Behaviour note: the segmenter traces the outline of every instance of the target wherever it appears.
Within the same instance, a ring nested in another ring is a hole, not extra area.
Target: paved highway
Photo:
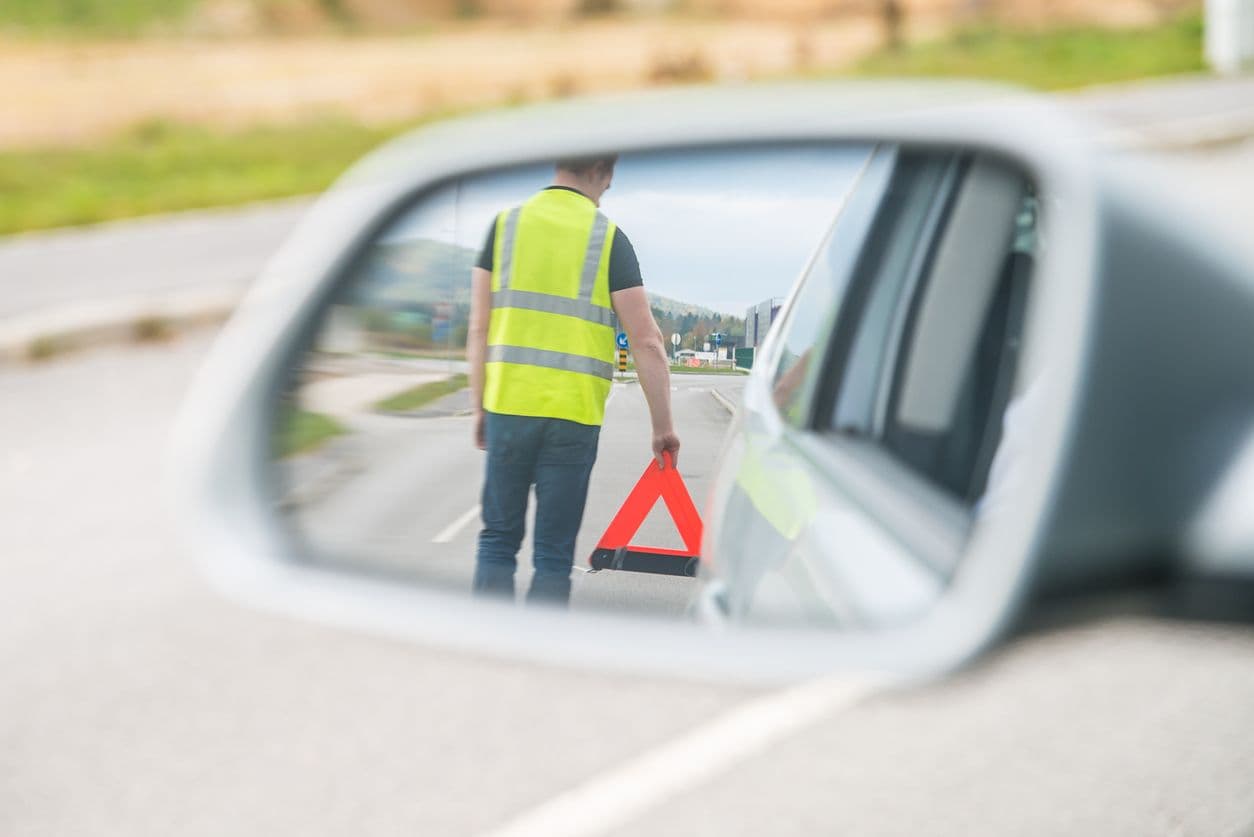
[[[339,416],[354,432],[321,450],[285,464],[287,489],[299,499],[290,506],[293,522],[328,560],[399,574],[429,584],[469,590],[479,519],[477,514],[484,455],[471,445],[471,418],[467,415],[417,417],[387,416],[366,412]],[[691,579],[618,572],[583,573],[589,554],[648,462],[650,437],[647,404],[635,382],[615,384],[611,393],[579,543],[571,606],[575,608],[604,608],[682,617],[694,586]],[[738,399],[745,379],[737,375],[673,375],[672,403],[682,443],[680,471],[698,505],[708,492],[708,479],[731,416],[711,392],[716,389],[733,401]],[[684,547],[660,502],[638,533],[635,543],[668,548]],[[530,575],[530,522],[520,559],[519,592],[525,591]],[[319,488],[308,483],[319,478],[328,483]],[[333,468],[318,468],[318,460],[331,463]]]
[[[63,230],[14,236],[0,241],[0,322],[22,315],[88,302],[155,298],[189,292],[242,293],[311,203],[304,198],[234,209],[191,212],[104,224],[92,228]]]
[[[1247,835],[1254,829],[1254,724],[1254,631],[1119,617],[1021,639],[969,671],[936,684],[808,708],[796,725],[762,736],[760,719],[798,716],[784,693],[539,666],[372,638],[248,611],[218,597],[176,546],[161,513],[160,447],[178,401],[207,344],[196,337],[167,346],[91,352],[43,366],[0,371],[0,434],[16,443],[0,449],[0,572],[0,833],[16,837],[190,835],[472,835],[521,821],[560,795],[574,808],[566,832],[629,835],[1009,834]],[[667,746],[679,755],[647,771],[630,769]],[[684,746],[698,732],[707,748]]]

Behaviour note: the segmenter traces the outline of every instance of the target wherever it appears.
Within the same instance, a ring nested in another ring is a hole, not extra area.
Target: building
[[[744,346],[748,348],[755,348],[760,345],[765,338],[771,325],[777,316],[782,305],[782,298],[769,298],[747,310],[745,322],[745,341]]]

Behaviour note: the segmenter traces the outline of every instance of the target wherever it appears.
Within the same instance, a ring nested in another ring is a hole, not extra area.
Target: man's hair
[[[602,167],[612,173],[617,162],[618,154],[601,154],[588,156],[560,158],[556,162],[557,170],[581,176],[598,167]]]

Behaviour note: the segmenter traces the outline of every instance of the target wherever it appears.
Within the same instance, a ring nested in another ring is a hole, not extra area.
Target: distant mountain
[[[690,314],[703,319],[721,317],[726,317],[727,315],[709,308],[679,301],[650,292],[647,295],[651,306],[665,315],[679,317]]]

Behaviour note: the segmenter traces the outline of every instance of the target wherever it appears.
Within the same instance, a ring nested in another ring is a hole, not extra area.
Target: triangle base
[[[590,556],[589,563],[593,571],[612,570],[695,578],[700,560],[698,556],[675,550],[657,549],[638,547],[620,547],[615,549],[599,547]]]

